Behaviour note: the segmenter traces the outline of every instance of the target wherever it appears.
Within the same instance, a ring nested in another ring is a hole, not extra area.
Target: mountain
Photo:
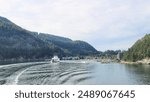
[[[129,51],[126,51],[123,55],[123,59],[126,61],[133,61],[133,62],[147,58],[150,58],[150,34],[146,34],[143,38],[137,41],[132,47],[127,50]]]
[[[33,59],[46,58],[50,58],[55,54],[59,55],[60,57],[65,56],[87,55],[98,53],[97,52],[97,50],[89,44],[83,41],[72,41],[71,39],[48,34],[40,33],[39,35],[38,33],[29,31],[20,27],[6,18],[2,17],[0,17],[0,60],[11,59]]]
[[[78,41],[80,40],[73,41],[70,39],[62,37],[52,35],[48,34],[44,34],[40,33],[41,34],[36,35],[37,37],[45,42],[49,43],[50,44],[52,43],[59,48],[61,48],[61,50],[62,50],[66,53],[70,54],[71,55],[77,55],[75,54],[82,55],[86,55],[90,54],[97,53],[97,52],[94,47],[93,47],[89,44],[83,41]]]

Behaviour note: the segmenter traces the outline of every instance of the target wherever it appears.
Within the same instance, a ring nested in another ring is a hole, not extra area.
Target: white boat
[[[56,63],[60,62],[60,61],[59,57],[55,55],[51,60],[51,63]]]

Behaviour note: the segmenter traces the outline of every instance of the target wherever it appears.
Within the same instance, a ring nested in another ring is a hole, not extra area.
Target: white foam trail
[[[16,85],[18,84],[19,78],[24,72],[28,70],[28,68],[24,70],[19,73],[16,77],[13,84]]]

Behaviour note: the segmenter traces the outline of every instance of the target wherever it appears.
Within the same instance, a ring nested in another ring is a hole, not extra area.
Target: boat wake
[[[8,66],[1,67],[0,70],[3,72],[0,72],[0,76],[2,80],[1,81],[0,80],[1,84],[12,85],[53,85],[70,84],[83,84],[85,83],[92,78],[91,74],[92,72],[90,69],[90,64],[85,62],[75,62],[71,61],[73,62],[63,62],[55,64],[47,62],[39,63],[29,63],[19,64]]]

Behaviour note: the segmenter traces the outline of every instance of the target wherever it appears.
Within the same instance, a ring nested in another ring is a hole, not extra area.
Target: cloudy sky
[[[68,37],[74,40],[82,40],[86,41],[94,46],[98,50],[105,51],[103,50],[111,49],[115,50],[118,49],[122,50],[127,49],[133,45],[136,40],[144,36],[146,33],[150,33],[150,0],[0,0],[0,15],[9,19],[18,25],[26,29],[33,31],[41,32],[45,33],[54,34],[60,36]]]

